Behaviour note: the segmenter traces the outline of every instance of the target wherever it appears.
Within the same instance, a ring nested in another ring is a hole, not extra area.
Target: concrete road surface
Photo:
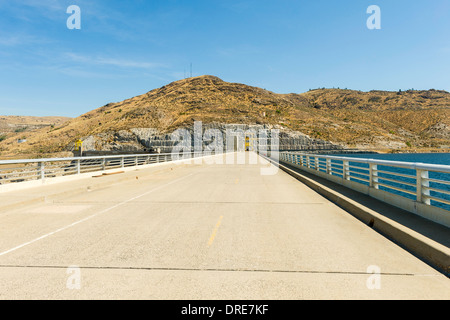
[[[373,230],[281,170],[274,175],[261,175],[260,169],[271,164],[258,164],[168,165],[158,170],[144,169],[101,178],[91,178],[69,183],[64,182],[41,189],[50,194],[63,190],[68,191],[47,201],[0,210],[0,299],[450,299],[450,280],[440,273]],[[8,193],[13,198],[40,190],[30,189]],[[85,191],[71,194],[70,187],[85,187]],[[90,187],[103,178],[109,185]]]

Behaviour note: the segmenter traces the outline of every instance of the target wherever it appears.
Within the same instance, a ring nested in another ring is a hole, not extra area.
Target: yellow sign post
[[[245,150],[248,151],[254,151],[254,140],[256,140],[256,138],[252,136],[246,136],[245,139]]]
[[[82,147],[83,141],[79,139],[75,142],[75,147],[74,149],[75,151],[79,151],[80,156],[82,156]]]
[[[83,143],[80,139],[76,141],[75,144],[75,150],[78,151],[81,149],[82,145],[82,144]]]

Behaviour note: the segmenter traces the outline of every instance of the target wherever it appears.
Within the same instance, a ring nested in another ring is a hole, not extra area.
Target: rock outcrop
[[[172,134],[162,133],[153,128],[135,128],[87,136],[82,139],[84,151],[138,152],[146,151],[153,152],[160,152],[164,153],[172,151],[174,146],[182,142],[183,132],[188,135],[192,149],[194,148],[194,140],[195,134],[201,131],[201,136],[197,136],[201,139],[203,149],[207,148],[214,140],[206,132],[214,132],[215,136],[220,135],[220,142],[223,146],[223,150],[227,148],[227,141],[229,148],[238,148],[237,144],[244,146],[244,139],[248,138],[249,143],[253,148],[258,142],[266,143],[269,149],[273,144],[278,143],[278,150],[337,150],[342,149],[342,146],[326,141],[312,138],[300,132],[295,131],[277,126],[267,125],[256,125],[209,123],[196,128],[192,127],[180,128]],[[275,138],[279,139],[275,143]]]

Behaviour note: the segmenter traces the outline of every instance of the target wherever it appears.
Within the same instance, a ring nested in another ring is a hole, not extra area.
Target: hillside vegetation
[[[0,143],[5,140],[13,141],[18,140],[27,139],[28,136],[33,135],[37,131],[41,129],[45,130],[46,128],[49,129],[61,126],[66,121],[71,119],[67,117],[51,116],[44,117],[28,116],[0,116]]]
[[[393,150],[410,151],[447,151],[450,144],[450,120],[449,115],[450,95],[447,91],[432,90],[412,90],[395,92],[377,91],[364,92],[344,89],[318,89],[299,94],[278,94],[259,88],[237,83],[229,83],[213,76],[201,76],[177,81],[135,97],[120,102],[110,103],[59,125],[25,133],[27,142],[18,144],[15,138],[7,138],[0,142],[0,156],[27,154],[46,154],[64,151],[77,139],[104,132],[113,132],[135,128],[155,128],[162,132],[169,133],[178,128],[192,125],[195,120],[211,123],[271,124],[302,132],[313,138],[318,138],[340,144],[349,148],[362,148],[389,151]]]

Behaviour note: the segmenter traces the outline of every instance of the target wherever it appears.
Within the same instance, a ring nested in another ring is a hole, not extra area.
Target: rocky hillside
[[[146,93],[121,102],[110,103],[57,126],[49,127],[25,134],[27,142],[18,144],[16,139],[6,139],[0,143],[0,156],[11,154],[22,154],[51,153],[69,150],[75,141],[80,138],[91,144],[92,148],[109,149],[113,145],[120,149],[121,143],[136,142],[136,148],[144,147],[135,133],[137,129],[147,129],[158,135],[170,133],[181,127],[191,127],[195,119],[207,124],[232,124],[263,125],[280,128],[295,135],[303,135],[307,141],[325,146],[324,141],[347,148],[361,148],[383,150],[421,151],[434,149],[448,152],[450,133],[450,95],[447,91],[430,90],[424,91],[412,90],[395,92],[377,91],[364,92],[344,89],[318,89],[299,94],[278,94],[263,89],[242,84],[225,82],[215,76],[201,76],[174,82]],[[130,137],[124,140],[123,135]]]

